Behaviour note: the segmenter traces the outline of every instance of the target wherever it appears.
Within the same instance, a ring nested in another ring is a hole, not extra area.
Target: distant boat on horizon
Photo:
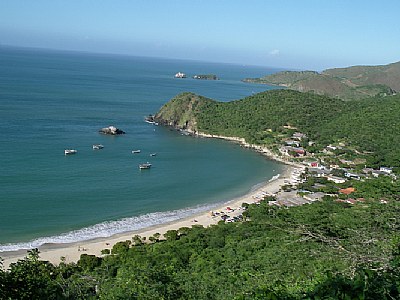
[[[156,156],[158,154],[156,153],[151,153],[150,156]]]
[[[137,154],[141,152],[141,150],[137,149],[139,150],[132,150],[132,154]]]

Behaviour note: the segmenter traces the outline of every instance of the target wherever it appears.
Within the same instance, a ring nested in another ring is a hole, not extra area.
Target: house
[[[296,156],[302,156],[306,155],[306,151],[304,148],[300,147],[285,146],[279,149],[282,154]]]
[[[392,168],[386,167],[380,167],[379,171],[383,172],[387,174],[391,174],[392,172]]]
[[[326,177],[330,174],[330,170],[325,169],[321,168],[309,168],[308,170],[309,174],[310,174],[315,177]]]
[[[320,166],[318,161],[309,161],[304,163],[306,164],[306,165],[312,168],[319,168]]]
[[[332,181],[335,183],[345,183],[346,181],[346,179],[340,177],[329,175],[328,177],[327,175],[327,180]]]
[[[361,179],[361,175],[354,173],[350,172],[346,172],[345,175],[345,177],[353,179],[359,180]]]
[[[343,194],[348,195],[356,191],[356,189],[352,187],[350,187],[345,189],[341,189],[340,188],[339,193]]]
[[[374,170],[370,173],[372,173],[373,177],[385,176],[389,174],[383,171],[378,170]]]
[[[298,147],[300,146],[300,142],[298,141],[291,140],[287,140],[286,142],[285,140],[285,144],[289,146],[294,146]]]

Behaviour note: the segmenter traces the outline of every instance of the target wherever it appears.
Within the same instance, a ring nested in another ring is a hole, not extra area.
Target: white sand
[[[118,242],[128,240],[132,240],[132,237],[136,235],[148,238],[156,233],[164,234],[169,230],[177,230],[183,227],[190,227],[193,225],[201,225],[205,227],[216,224],[221,220],[220,216],[212,216],[210,212],[204,212],[190,217],[169,223],[120,234],[105,238],[100,238],[76,243],[64,244],[49,244],[39,247],[40,255],[41,260],[49,261],[54,264],[59,264],[63,256],[67,263],[78,261],[81,254],[89,254],[101,256],[101,250],[106,249],[110,249]],[[234,199],[215,209],[214,212],[226,212],[229,216],[233,217],[242,213],[241,207],[243,203],[253,203],[260,200],[266,194],[273,194],[279,191],[285,180],[289,179],[293,168],[288,166],[284,173],[279,176],[279,178],[272,181],[263,183],[249,193],[239,198]],[[24,258],[27,253],[26,249],[17,251],[7,252],[0,253],[0,255],[3,259],[3,268],[8,269],[10,264]],[[227,207],[235,211],[228,211]]]

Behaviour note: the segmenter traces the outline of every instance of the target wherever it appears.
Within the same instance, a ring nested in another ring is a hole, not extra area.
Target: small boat
[[[66,155],[76,154],[77,152],[77,150],[73,149],[65,149],[64,152],[65,156]]]
[[[140,170],[145,169],[150,169],[152,165],[152,163],[151,165],[148,161],[147,163],[139,164],[139,169],[142,169]]]
[[[156,153],[151,153],[150,156],[156,156],[158,154]]]
[[[141,150],[132,150],[132,154],[137,154],[141,152]]]
[[[93,150],[99,150],[104,148],[105,147],[101,144],[95,144],[92,146]]]

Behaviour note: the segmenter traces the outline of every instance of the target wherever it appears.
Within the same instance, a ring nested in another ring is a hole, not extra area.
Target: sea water
[[[247,77],[259,77],[277,71],[270,68],[178,60],[16,48],[2,46],[0,52],[0,251],[33,248],[49,242],[72,242],[110,235],[175,220],[212,207],[217,204],[247,193],[254,185],[267,180],[279,173],[282,167],[254,152],[225,141],[184,136],[170,129],[145,123],[143,117],[157,112],[163,104],[179,93],[189,91],[220,101],[232,101],[269,89],[268,86],[244,83],[240,80]],[[126,135],[110,136],[99,134],[98,129],[113,125],[125,131]],[[194,74],[216,74],[221,80],[212,81],[191,79]],[[145,162],[153,163],[150,170],[139,170],[138,165]],[[187,73],[188,79],[176,79],[173,75],[179,71]],[[64,149],[77,149],[78,154],[65,156]],[[92,150],[92,144],[104,144],[104,150]],[[136,149],[142,150],[137,154],[131,154]]]

